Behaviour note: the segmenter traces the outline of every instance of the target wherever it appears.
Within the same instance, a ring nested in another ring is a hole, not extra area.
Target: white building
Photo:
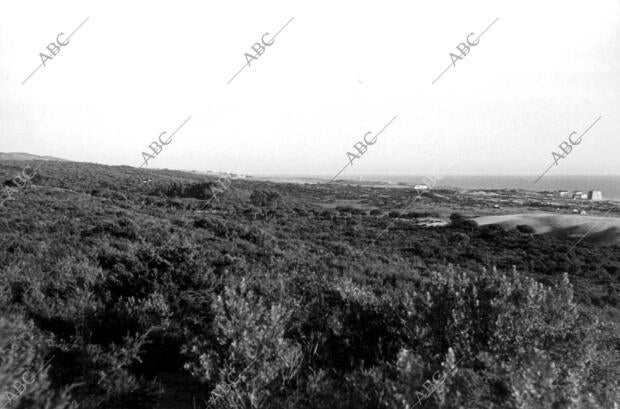
[[[429,190],[429,187],[425,184],[416,184],[415,186],[414,184],[414,189],[417,190],[425,190],[423,191]]]
[[[594,201],[603,200],[602,191],[594,190],[588,192],[587,198]]]

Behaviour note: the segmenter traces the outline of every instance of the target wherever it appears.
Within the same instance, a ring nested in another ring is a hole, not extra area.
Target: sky
[[[150,153],[146,167],[263,175],[281,174],[340,176],[428,174],[429,169],[448,169],[447,174],[540,174],[552,165],[549,175],[620,174],[619,66],[620,0],[575,1],[322,1],[114,1],[7,1],[0,2],[0,152],[22,152],[111,165],[144,166],[143,152]],[[580,135],[594,123],[576,146],[555,165],[552,152],[563,154],[558,146],[574,132]],[[266,42],[283,29],[258,58],[252,48],[267,32]],[[58,39],[62,42],[81,25],[54,57],[45,47]],[[460,43],[475,39],[488,28],[465,56],[456,49]],[[376,141],[361,155],[353,145],[365,139]],[[161,138],[168,142],[156,156],[148,145]],[[42,62],[41,52],[52,57],[23,83]],[[170,135],[184,123],[171,140]]]

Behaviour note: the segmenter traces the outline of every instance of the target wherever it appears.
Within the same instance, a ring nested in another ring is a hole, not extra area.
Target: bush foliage
[[[368,212],[349,205],[326,207],[307,204],[345,194],[336,187],[315,186],[310,188],[237,180],[214,198],[211,179],[169,171],[149,172],[153,185],[140,181],[135,169],[79,166],[43,169],[41,179],[0,210],[3,229],[0,239],[0,402],[19,408],[156,408],[173,395],[178,407],[195,407],[240,408],[515,408],[609,409],[620,402],[619,336],[617,315],[619,262],[617,248],[597,248],[587,244],[568,253],[570,244],[551,237],[534,237],[527,231],[508,232],[493,226],[481,228],[455,213],[449,226],[432,229],[406,223],[414,218],[427,216],[429,212],[409,212],[406,217],[390,215],[394,207],[380,205],[381,211]],[[185,380],[183,388],[169,379]]]

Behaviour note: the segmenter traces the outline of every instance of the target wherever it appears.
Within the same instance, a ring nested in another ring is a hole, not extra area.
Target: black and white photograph
[[[0,0],[0,409],[620,409],[620,0],[424,1],[178,1]]]

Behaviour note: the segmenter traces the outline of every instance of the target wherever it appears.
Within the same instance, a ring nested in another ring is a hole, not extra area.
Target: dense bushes
[[[158,195],[163,195],[172,198],[193,198],[203,200],[209,199],[213,197],[217,184],[210,182],[197,182],[191,183],[173,182],[169,182],[161,185],[157,185],[151,189],[151,194]]]
[[[212,392],[212,403],[234,408],[258,408],[268,406],[273,393],[286,392],[288,384],[297,373],[302,357],[300,347],[284,337],[286,325],[290,322],[291,310],[280,304],[270,303],[249,289],[243,278],[238,284],[224,288],[223,293],[214,300],[216,344],[201,342],[187,347],[188,351],[198,358],[193,362],[186,365],[194,375],[216,384]]]
[[[19,407],[43,407],[54,409],[67,409],[74,406],[69,394],[70,388],[53,388],[49,373],[49,362],[55,357],[50,355],[48,345],[50,341],[37,331],[33,324],[24,320],[22,314],[12,314],[0,318],[0,407],[9,407],[19,404]]]
[[[427,228],[377,215],[398,207],[389,205],[368,215],[354,207],[292,203],[272,185],[240,182],[236,197],[222,195],[207,211],[197,211],[196,199],[210,196],[194,178],[177,186],[180,176],[155,178],[154,186],[171,186],[161,198],[146,195],[151,186],[141,184],[116,195],[117,175],[103,167],[105,184],[89,184],[101,191],[96,195],[54,190],[40,195],[38,188],[24,194],[31,202],[12,201],[0,220],[13,232],[0,235],[0,361],[0,398],[23,388],[15,384],[29,368],[46,369],[13,400],[13,407],[66,409],[73,399],[83,408],[162,408],[162,394],[184,408],[193,408],[171,393],[170,377],[184,383],[189,376],[201,391],[195,407],[204,407],[203,399],[218,408],[369,408],[516,408],[608,409],[618,400],[618,353],[620,342],[616,329],[606,321],[618,299],[618,256],[610,249],[581,246],[567,253],[571,243],[490,226],[479,228],[457,214],[446,228]],[[312,194],[330,194],[330,187],[317,186]],[[393,217],[421,217],[429,212],[419,211]],[[497,264],[497,270],[481,268]]]
[[[194,374],[214,383],[211,403],[226,402],[223,407],[242,408],[276,407],[291,408],[335,407],[378,408],[412,407],[415,403],[425,403],[423,407],[514,408],[608,408],[618,399],[619,369],[609,358],[618,354],[611,340],[604,340],[602,326],[577,308],[567,276],[551,289],[517,273],[459,271],[449,268],[440,272],[433,272],[424,281],[401,288],[383,289],[384,295],[376,295],[377,290],[346,278],[330,278],[315,274],[307,276],[292,275],[283,280],[280,291],[275,293],[261,283],[264,277],[229,284],[212,303],[218,340],[186,347],[193,357],[188,365]],[[421,397],[431,381],[435,392],[426,398]],[[445,374],[440,382],[434,376],[435,372]],[[260,291],[270,296],[259,296]]]
[[[150,381],[158,372],[180,370],[182,365],[209,391],[211,404],[233,408],[402,408],[420,403],[421,407],[516,408],[608,408],[618,399],[617,339],[604,326],[577,307],[567,275],[551,288],[515,272],[473,271],[451,268],[431,271],[413,280],[381,281],[331,276],[306,270],[277,273],[247,270],[222,276],[191,262],[196,254],[152,253],[146,249],[123,253],[104,248],[98,259],[106,277],[56,274],[55,282],[43,280],[41,286],[12,274],[3,289],[5,310],[26,307],[27,317],[19,332],[39,339],[20,342],[32,351],[25,362],[42,362],[46,352],[33,350],[34,345],[47,343],[60,361],[20,399],[21,405],[46,401],[69,405],[69,392],[86,407],[152,407],[161,391],[159,384]],[[9,385],[23,369],[12,367],[4,372],[4,382]],[[15,363],[18,356],[15,342],[6,355]],[[228,256],[221,261],[232,268],[238,259]],[[34,323],[52,337],[41,338]],[[50,300],[56,300],[55,308],[45,309]],[[21,281],[21,297],[13,293]],[[432,386],[433,394],[423,393]]]
[[[251,203],[255,206],[260,207],[275,207],[281,197],[278,192],[261,190],[256,190],[251,193],[250,198]]]

